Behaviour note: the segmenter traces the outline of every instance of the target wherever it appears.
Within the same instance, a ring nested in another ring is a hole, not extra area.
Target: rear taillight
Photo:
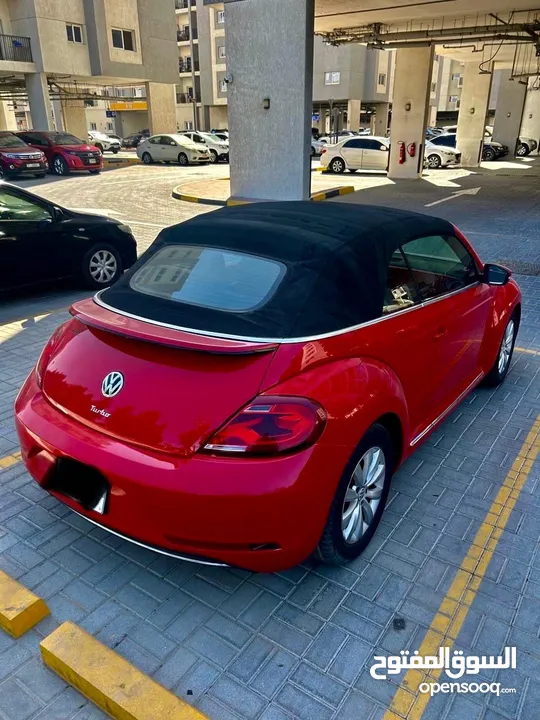
[[[213,436],[203,448],[202,452],[222,455],[265,456],[274,455],[304,448],[315,443],[323,431],[327,418],[325,410],[317,403],[306,398],[290,397],[270,397],[260,396],[230,420]]]
[[[75,319],[70,319],[59,327],[55,331],[47,343],[42,351],[35,368],[37,383],[40,388],[42,387],[43,377],[48,364],[63,337],[68,333],[72,335],[77,335],[85,329],[85,325]]]

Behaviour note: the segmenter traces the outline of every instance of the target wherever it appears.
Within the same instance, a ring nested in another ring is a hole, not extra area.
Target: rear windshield
[[[252,311],[264,305],[275,292],[285,273],[285,265],[275,260],[237,252],[208,247],[182,245],[175,247],[165,247],[152,256],[131,278],[130,287],[137,292],[173,301],[190,304],[221,311],[238,312]]]

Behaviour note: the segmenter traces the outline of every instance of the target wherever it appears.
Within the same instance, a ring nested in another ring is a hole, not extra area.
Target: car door
[[[341,155],[345,160],[348,168],[357,169],[362,168],[362,157],[363,149],[362,140],[358,138],[352,138],[344,142],[341,147]]]
[[[164,160],[164,153],[163,136],[151,136],[148,140],[149,146],[149,151],[151,155],[153,160],[158,161]]]
[[[375,139],[366,138],[361,140],[363,144],[362,164],[362,168],[369,169],[386,170],[388,163],[388,146]]]
[[[54,210],[48,203],[11,187],[1,187],[0,195],[0,289],[4,290],[34,284],[68,275],[71,259],[59,239],[59,229],[54,221]]]
[[[437,418],[475,383],[481,375],[481,347],[492,304],[490,287],[481,281],[480,271],[471,255],[457,237],[430,236],[416,239],[404,244],[402,248],[405,259],[411,270],[422,304],[422,320],[427,332],[423,347],[415,349],[415,356],[422,354],[429,358],[429,369],[431,396],[426,417],[427,426]],[[426,377],[418,375],[418,383],[426,383]],[[427,429],[419,429],[419,435]]]

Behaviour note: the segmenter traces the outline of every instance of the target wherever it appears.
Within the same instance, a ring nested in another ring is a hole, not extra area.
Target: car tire
[[[340,481],[330,509],[326,525],[315,553],[318,559],[328,564],[341,565],[357,558],[370,542],[381,519],[388,495],[395,463],[395,452],[391,437],[386,429],[381,425],[376,423],[370,427],[363,437],[349,461]],[[366,460],[377,463],[371,472],[367,471]],[[378,497],[369,497],[369,493]],[[365,488],[372,488],[367,493]]]
[[[81,271],[82,276],[85,287],[92,289],[96,289],[105,288],[113,284],[122,275],[122,261],[119,252],[113,247],[105,243],[98,243],[91,248],[85,255],[82,262]],[[101,281],[99,268],[103,269],[103,278]]]
[[[349,172],[352,173],[356,173],[358,169],[359,168],[349,168]]]
[[[339,157],[334,157],[328,165],[329,170],[334,173],[342,173],[345,171],[346,167],[345,163],[343,159]]]
[[[428,168],[433,169],[437,169],[441,167],[442,163],[441,159],[438,155],[434,154],[431,154],[427,156]]]
[[[103,145],[100,143],[96,143],[95,146],[101,153],[102,155],[104,152]]]
[[[52,169],[55,174],[61,176],[68,175],[70,172],[69,166],[65,160],[61,155],[57,155],[53,157],[52,165]]]
[[[489,148],[484,151],[483,156],[483,160],[486,161],[491,161],[495,160],[497,156],[495,152],[492,148]]]
[[[316,152],[314,147],[312,145],[310,151],[311,158],[314,158],[316,156]]]
[[[149,152],[144,152],[141,159],[143,163],[148,165],[153,163],[154,162],[152,157]]]
[[[503,383],[508,373],[511,363],[516,339],[519,328],[519,313],[514,311],[506,326],[496,359],[492,368],[483,380],[483,384],[491,387],[495,387]]]
[[[525,157],[529,155],[531,151],[529,147],[526,143],[518,143],[518,145],[516,151],[516,155],[520,157]]]
[[[116,146],[112,147],[111,149],[113,153],[113,154],[117,154],[119,152],[119,148]]]
[[[186,154],[181,152],[178,156],[178,161],[179,165],[184,166],[185,166],[189,165],[189,161],[187,156]]]
[[[213,164],[217,164],[218,162],[218,155],[216,151],[212,149],[210,149],[210,162]]]

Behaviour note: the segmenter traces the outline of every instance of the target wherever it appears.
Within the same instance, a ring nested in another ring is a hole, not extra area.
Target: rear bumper
[[[282,570],[302,562],[315,548],[321,535],[339,478],[348,458],[346,448],[331,448],[319,445],[299,453],[270,460],[216,458],[197,455],[187,459],[147,451],[115,440],[77,422],[52,406],[43,396],[32,373],[25,383],[16,401],[16,425],[24,461],[30,473],[38,483],[75,511],[101,526],[147,547],[192,560],[238,566],[263,573]],[[57,458],[68,457],[97,469],[110,483],[110,492],[105,515],[85,509],[77,502],[50,489]]]

